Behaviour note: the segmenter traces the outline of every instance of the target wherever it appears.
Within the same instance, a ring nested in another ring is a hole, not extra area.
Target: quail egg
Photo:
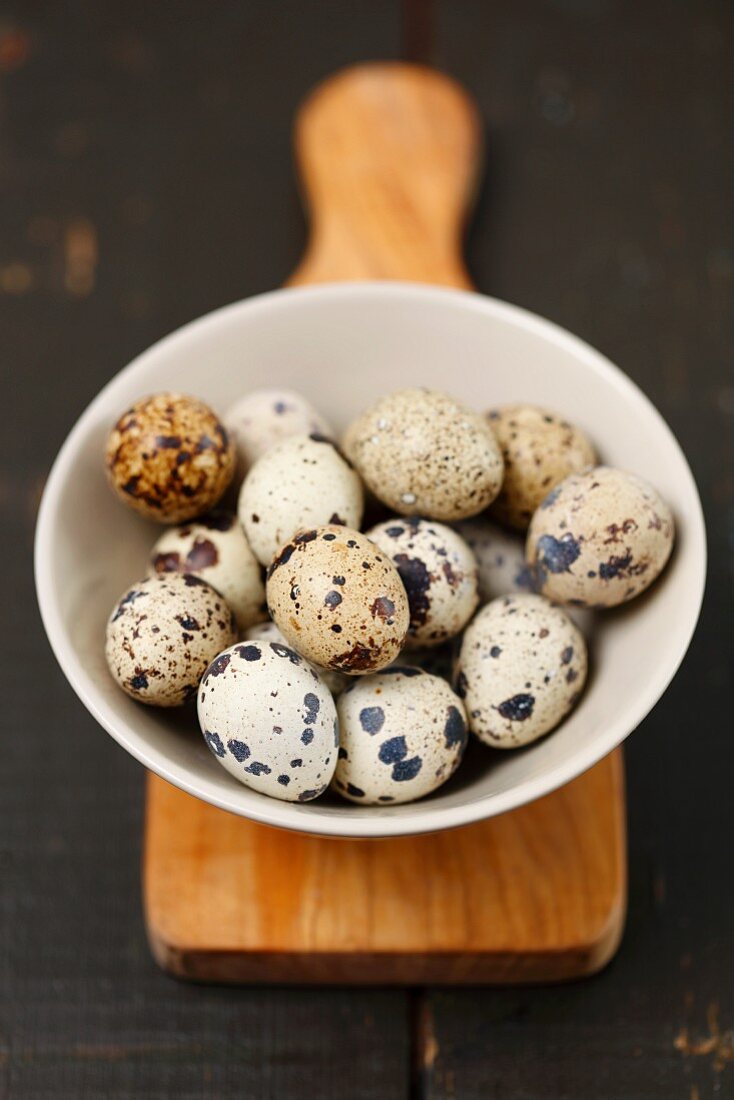
[[[534,515],[528,534],[527,558],[537,577],[540,591],[551,599],[577,606],[608,607],[620,604],[640,594],[657,578],[669,558],[674,543],[674,523],[671,511],[655,489],[641,478],[615,468],[600,466],[586,472],[568,477],[545,498]]]
[[[225,424],[233,439],[237,450],[238,472],[240,480],[249,468],[270,448],[290,436],[314,433],[333,438],[333,433],[329,424],[301,394],[290,390],[263,389],[249,393],[232,406],[225,418]]]
[[[488,421],[444,394],[418,389],[407,389],[385,396],[350,426],[345,437],[349,455],[368,486],[379,499],[400,514],[450,521],[478,514],[495,499],[502,483],[503,463],[500,449]]]
[[[590,441],[582,431],[554,413],[531,405],[511,405],[489,411],[488,418],[502,451],[504,462],[504,479],[499,493],[491,507],[491,514],[502,522],[521,531],[527,529],[533,514],[548,492],[569,475],[596,463],[596,454]]]
[[[163,523],[181,523],[207,512],[220,500],[231,479],[234,468],[234,450],[226,431],[213,411],[197,398],[171,393],[161,393],[139,400],[121,416],[112,430],[106,442],[106,467],[109,482],[119,498],[140,514]]]
[[[455,530],[471,549],[477,562],[479,599],[483,603],[500,595],[521,591],[534,591],[533,572],[526,562],[524,539],[517,533],[511,532],[482,516],[466,520],[456,524]]]
[[[408,644],[423,646],[438,645],[460,632],[476,610],[478,599],[478,579],[477,562],[469,546],[454,530],[437,522],[413,517],[399,517],[379,524],[368,531],[367,535],[393,562],[407,592],[410,610]]]
[[[268,570],[266,593],[270,614],[289,642],[308,660],[317,665],[355,675],[360,675],[379,670],[392,662],[404,644],[409,624],[408,598],[397,571],[388,557],[364,535],[345,527],[326,525],[302,532],[283,547]]]
[[[307,802],[317,797],[328,787],[336,765],[339,734],[335,703],[330,693],[315,671],[292,648],[275,641],[254,640],[240,643],[226,649],[215,658],[206,670],[198,690],[198,714],[201,731],[209,748],[219,763],[243,784],[263,794],[287,801]]]
[[[115,606],[106,628],[106,660],[113,678],[126,693],[143,703],[167,707],[181,705],[194,695],[200,678],[213,657],[237,638],[234,616],[222,595],[199,577],[191,574],[172,573],[145,579],[126,591]]]
[[[340,727],[339,756],[333,786],[344,798],[359,804],[385,804],[410,802],[430,793],[448,780],[460,763],[467,741],[466,715],[463,704],[445,681],[415,667],[397,666],[350,684],[337,702]]]
[[[586,644],[581,633],[562,610],[536,594],[517,594],[498,598],[482,608],[465,632],[459,658],[457,689],[466,704],[470,729],[481,741],[498,748],[513,748],[530,743],[555,727],[573,707],[585,683],[587,668]]]
[[[249,471],[241,488],[238,507],[239,517],[254,553],[262,564],[269,565],[280,548],[301,529],[328,523],[358,528],[361,522],[364,502],[360,478],[331,442],[320,436],[306,436],[300,435],[286,440],[269,449]]]
[[[265,591],[261,568],[251,549],[236,517],[231,512],[215,511],[196,521],[166,531],[155,544],[151,552],[150,572],[154,574],[177,572],[191,573],[200,576],[224,596],[236,616],[240,632],[266,617]]]

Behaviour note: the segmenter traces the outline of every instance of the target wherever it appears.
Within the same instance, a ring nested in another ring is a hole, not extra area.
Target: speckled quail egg
[[[377,525],[365,533],[393,562],[407,592],[410,610],[408,644],[423,646],[438,645],[462,630],[476,609],[478,601],[477,561],[467,543],[452,529],[435,521],[409,517],[399,517]]]
[[[263,389],[249,393],[232,406],[223,420],[235,443],[238,461],[238,474],[241,479],[249,468],[270,448],[290,436],[314,433],[333,438],[333,432],[329,424],[300,393],[289,390]]]
[[[283,547],[268,570],[266,593],[269,613],[290,643],[308,660],[317,665],[356,675],[377,671],[392,662],[404,644],[409,624],[408,598],[397,571],[388,557],[364,535],[345,527],[326,525],[300,533]]]
[[[586,645],[582,634],[562,610],[536,594],[519,594],[497,598],[480,611],[465,632],[459,658],[457,689],[466,704],[470,729],[482,741],[497,748],[513,748],[530,743],[555,727],[573,707],[584,686],[587,669]]]
[[[289,644],[279,628],[272,620],[268,619],[248,628],[244,635],[245,640],[269,642],[273,641],[285,645]],[[342,673],[329,669],[315,667],[320,677],[334,696],[338,695],[351,682],[351,678]]]
[[[250,547],[240,524],[234,514],[224,511],[214,511],[197,521],[168,530],[156,542],[151,552],[150,573],[159,574],[174,572],[192,573],[198,575],[223,595],[236,616],[239,629],[243,630],[266,617],[265,591],[261,568]]]
[[[487,415],[502,451],[504,462],[504,478],[501,489],[491,507],[491,513],[500,521],[520,530],[527,529],[533,514],[548,492],[569,475],[596,463],[596,453],[590,441],[582,431],[554,413],[531,405],[511,405],[491,410]]]
[[[110,433],[106,445],[106,467],[109,482],[120,499],[139,513],[163,523],[180,523],[205,513],[219,501],[231,480],[234,468],[234,449],[225,429],[213,411],[198,398],[172,393],[160,393],[140,400],[122,415]]]
[[[269,565],[280,548],[300,530],[322,524],[342,524],[352,528],[359,528],[363,510],[363,492],[360,478],[331,442],[318,435],[310,436],[299,435],[277,444],[258,460],[248,473],[240,491],[238,509],[240,519],[254,553],[262,564]]]
[[[199,680],[213,657],[236,639],[235,617],[222,595],[199,577],[191,574],[168,574],[148,578],[130,588],[118,601],[108,621],[106,632],[106,659],[113,678],[125,692],[141,702],[159,706],[176,706],[184,703],[195,694]]]
[[[472,412],[447,395],[420,389],[407,389],[385,396],[349,427],[345,438],[349,455],[368,486],[381,501],[402,515],[419,515],[439,520],[454,520],[478,514],[495,499],[502,483],[503,463],[500,449],[488,421]]]
[[[337,704],[340,727],[339,758],[332,786],[345,798],[358,804],[384,804],[409,802],[425,796],[448,780],[460,763],[467,741],[466,715],[463,704],[445,681],[414,667],[396,666],[353,683],[340,697]]]
[[[456,524],[456,531],[472,550],[478,566],[478,590],[481,603],[499,596],[514,592],[534,590],[533,572],[528,565],[525,556],[525,540],[517,533],[511,532],[482,516],[466,520]]]
[[[291,648],[278,642],[261,640],[243,642],[230,647],[216,657],[205,672],[198,691],[198,718],[205,741],[218,762],[238,780],[255,791],[286,801],[309,801],[319,796],[328,786],[336,766],[339,732],[334,700],[314,669]]]
[[[519,532],[507,530],[483,516],[463,521],[456,525],[456,529],[473,551],[478,564],[479,592],[480,602],[484,603],[501,595],[536,591],[535,569],[529,566],[525,557],[525,540]],[[570,606],[565,610],[583,633],[588,636],[593,630],[594,612],[588,609]]]
[[[670,509],[653,487],[637,476],[614,468],[601,466],[567,478],[544,499],[534,516],[528,533],[527,558],[536,573],[540,590],[551,599],[578,606],[609,607],[623,603],[642,592],[657,578],[670,556],[674,539],[674,521]]]

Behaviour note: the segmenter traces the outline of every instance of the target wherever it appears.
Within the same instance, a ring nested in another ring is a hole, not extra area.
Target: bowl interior
[[[698,614],[705,572],[705,535],[696,488],[680,447],[652,405],[622,373],[581,341],[522,310],[477,295],[397,284],[355,284],[273,292],[217,311],[162,340],[114,378],[87,409],[65,443],[47,484],[37,530],[36,567],[40,606],[53,648],[72,685],[101,724],[146,766],[195,795],[224,808],[267,823],[325,834],[360,836],[396,835],[455,826],[510,809],[565,783],[606,754],[637,725],[662,694],[684,654]],[[412,384],[446,390],[478,410],[510,401],[526,401],[554,408],[587,430],[604,461],[638,473],[654,484],[673,507],[678,528],[678,545],[663,577],[650,592],[627,607],[601,615],[590,640],[593,672],[581,702],[561,728],[535,745],[509,754],[477,746],[452,781],[426,800],[402,806],[358,807],[327,799],[305,805],[277,802],[248,790],[221,768],[206,749],[191,711],[173,713],[140,706],[119,692],[108,674],[103,655],[104,626],[111,606],[124,588],[144,575],[148,551],[159,530],[120,505],[106,486],[102,460],[103,442],[112,422],[129,403],[147,392],[170,389],[198,394],[220,412],[249,389],[282,385],[302,391],[339,429],[381,393]]]

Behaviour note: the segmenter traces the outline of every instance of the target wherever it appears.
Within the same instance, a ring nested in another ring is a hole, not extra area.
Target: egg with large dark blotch
[[[526,551],[528,562],[534,573],[538,590],[551,599],[581,607],[611,607],[626,602],[647,589],[660,574],[669,558],[674,543],[674,522],[670,508],[654,488],[637,476],[615,468],[599,466],[586,472],[568,477],[545,498],[533,516],[528,535]]]
[[[396,666],[351,684],[340,697],[337,704],[340,724],[340,748],[333,788],[346,799],[357,804],[388,805],[413,801],[430,793],[448,780],[460,763],[467,741],[466,715],[462,702],[445,681],[418,668],[410,666]]]
[[[227,511],[215,511],[198,520],[166,530],[153,547],[150,557],[149,573],[154,574],[185,572],[198,575],[224,596],[235,613],[241,631],[266,618],[264,585],[260,565],[252,551],[237,517]]]

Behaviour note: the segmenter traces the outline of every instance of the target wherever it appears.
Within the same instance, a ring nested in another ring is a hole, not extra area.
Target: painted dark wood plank
[[[162,975],[149,957],[140,915],[139,871],[143,772],[92,721],[65,683],[48,649],[34,605],[30,552],[35,510],[44,474],[70,425],[97,389],[134,354],[177,324],[231,299],[280,284],[293,266],[302,245],[302,221],[291,169],[290,117],[301,96],[318,77],[364,54],[391,55],[399,38],[398,16],[387,3],[321,4],[307,18],[296,3],[204,4],[184,1],[175,5],[134,3],[5,4],[0,22],[0,68],[3,102],[0,184],[0,312],[5,350],[0,375],[0,559],[3,563],[0,806],[0,1095],[31,1098],[290,1096],[401,1098],[410,1074],[407,995],[402,992],[239,990],[184,986]]]
[[[422,1082],[427,1096],[551,1100],[584,1096],[697,1098],[734,1094],[734,940],[731,934],[734,887],[725,856],[734,823],[730,786],[734,746],[728,733],[732,650],[731,524],[734,511],[734,410],[732,280],[734,269],[734,221],[730,199],[734,170],[732,146],[734,11],[723,3],[614,3],[609,0],[556,0],[552,3],[439,5],[439,58],[450,72],[460,73],[479,100],[489,124],[488,185],[469,246],[473,269],[480,287],[547,315],[588,339],[622,366],[655,401],[685,446],[702,492],[710,542],[709,583],[703,618],[685,666],[671,689],[627,746],[630,862],[630,907],[626,934],[618,957],[607,971],[590,982],[559,989],[433,993],[423,1011]]]

